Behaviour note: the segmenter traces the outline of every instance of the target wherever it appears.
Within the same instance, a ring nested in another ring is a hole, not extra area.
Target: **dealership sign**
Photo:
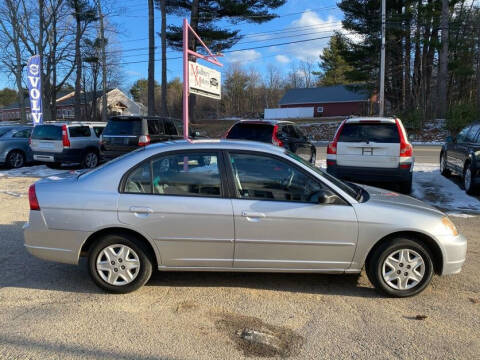
[[[195,94],[212,98],[217,99],[221,99],[221,76],[220,72],[215,70],[199,64],[195,62],[189,61],[189,92]]]
[[[28,85],[30,101],[31,114],[33,121],[33,125],[42,124],[43,120],[42,100],[41,93],[42,86],[41,85],[41,77],[40,56],[36,55],[30,58],[27,65],[27,73]]]

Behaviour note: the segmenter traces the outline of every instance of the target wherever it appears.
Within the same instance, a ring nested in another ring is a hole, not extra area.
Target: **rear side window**
[[[164,133],[163,129],[163,125],[161,121],[157,119],[148,119],[147,122],[148,127],[148,131],[149,135],[160,135]]]
[[[129,193],[151,194],[152,190],[151,181],[151,175],[150,162],[148,161],[143,164],[130,173],[126,180],[125,185],[124,192]]]
[[[97,137],[100,137],[105,127],[101,126],[94,126],[93,128],[94,132]]]
[[[399,143],[400,139],[397,126],[396,124],[386,123],[346,123],[343,128],[338,140],[338,142],[366,142],[389,143]]]
[[[457,134],[456,140],[458,143],[462,143],[466,141],[466,138],[471,126],[467,126],[466,128],[462,129],[458,135]]]
[[[87,126],[73,126],[69,127],[69,133],[70,137],[74,138],[77,137],[90,137],[91,133],[90,128]]]
[[[62,129],[60,126],[52,125],[38,125],[34,127],[32,134],[32,139],[43,140],[62,140]]]
[[[234,125],[226,137],[229,139],[249,140],[270,143],[272,142],[273,126],[270,124],[261,124],[243,123],[239,123]]]
[[[103,135],[142,135],[142,121],[139,117],[134,119],[124,119],[126,120],[118,119],[111,119],[108,123],[106,127],[103,132]]]
[[[165,131],[166,134],[169,135],[178,135],[177,129],[176,128],[173,122],[173,121],[167,119],[167,120],[164,121]]]

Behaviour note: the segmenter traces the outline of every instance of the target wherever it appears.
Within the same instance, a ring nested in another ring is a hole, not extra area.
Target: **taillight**
[[[399,120],[400,119],[395,119],[395,120],[400,138],[400,157],[412,157],[413,155],[413,149],[412,145],[408,142],[405,131]]]
[[[62,143],[64,148],[69,148],[71,144],[68,136],[67,127],[66,125],[62,125]]]
[[[145,146],[149,144],[150,144],[150,136],[148,135],[143,135],[139,137],[138,144],[140,146]]]
[[[272,137],[272,143],[277,146],[282,147],[284,146],[284,143],[277,137],[278,131],[278,125],[274,125]]]
[[[39,211],[40,210],[40,206],[36,195],[35,184],[32,184],[29,188],[28,194],[29,196],[30,211],[31,210]]]
[[[343,128],[345,124],[346,120],[344,120],[340,125],[337,130],[334,137],[333,141],[328,144],[327,150],[327,154],[334,155],[338,154],[337,153],[337,145],[339,137]]]

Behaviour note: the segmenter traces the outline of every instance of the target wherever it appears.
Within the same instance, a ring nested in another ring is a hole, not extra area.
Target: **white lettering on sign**
[[[189,61],[189,89],[190,93],[191,93],[216,99],[221,99],[221,76],[220,72],[197,63]]]

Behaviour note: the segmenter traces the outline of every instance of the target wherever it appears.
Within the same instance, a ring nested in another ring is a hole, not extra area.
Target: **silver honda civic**
[[[466,256],[467,242],[444,213],[416,199],[385,190],[343,182],[279,147],[253,142],[210,140],[193,142],[179,141],[152,145],[127,154],[93,170],[50,177],[37,182],[29,188],[30,216],[24,227],[25,246],[30,253],[42,259],[77,265],[80,257],[87,257],[89,273],[97,285],[110,292],[125,293],[138,289],[148,281],[154,268],[163,271],[219,271],[359,273],[364,266],[369,279],[376,288],[390,296],[403,297],[415,295],[427,287],[434,274],[443,275],[460,272]]]

